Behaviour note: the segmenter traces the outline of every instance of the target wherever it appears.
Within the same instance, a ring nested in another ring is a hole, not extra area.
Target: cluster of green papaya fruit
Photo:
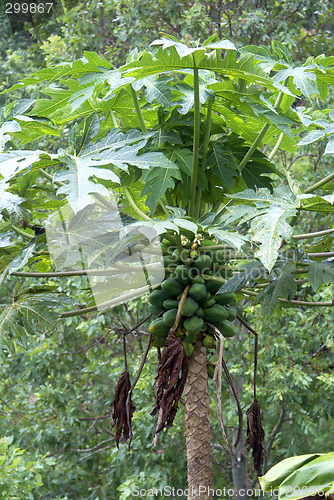
[[[191,244],[181,250],[174,247],[165,239],[162,243],[166,273],[165,279],[158,288],[149,295],[149,310],[155,318],[149,328],[152,335],[152,346],[163,347],[169,332],[176,320],[179,304],[186,286],[190,286],[183,305],[181,318],[177,328],[175,334],[182,339],[187,357],[192,354],[195,342],[200,338],[207,348],[215,348],[216,344],[213,333],[208,323],[214,324],[226,338],[234,336],[236,329],[232,322],[236,317],[236,312],[234,306],[236,302],[234,293],[217,293],[222,285],[221,281],[214,279],[217,275],[219,266],[223,263],[223,251],[215,248],[215,240],[207,238],[200,240],[196,237]]]

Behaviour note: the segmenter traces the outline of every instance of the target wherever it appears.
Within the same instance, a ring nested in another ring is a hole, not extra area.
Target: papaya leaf
[[[288,239],[294,231],[287,221],[287,218],[294,216],[296,212],[294,209],[287,210],[272,204],[265,214],[259,216],[253,219],[251,223],[252,240],[261,243],[261,245],[255,252],[255,256],[259,258],[265,267],[270,271],[273,267],[278,257],[278,251],[282,243],[282,239]]]
[[[2,152],[5,145],[10,139],[10,135],[7,134],[20,131],[21,129],[20,125],[15,121],[7,121],[2,124],[0,128],[0,152]]]
[[[4,111],[4,115],[7,120],[11,118],[15,118],[17,115],[21,115],[27,111],[35,102],[37,100],[33,99],[22,99],[12,102],[5,106]]]
[[[310,283],[314,291],[317,292],[323,282],[328,285],[334,282],[334,262],[318,262],[314,261],[312,262],[307,262],[305,265],[310,269],[307,276]]]
[[[179,134],[173,130],[163,126],[158,129],[156,136],[156,145],[159,147],[163,147],[166,142],[170,143],[171,144],[182,144],[182,140]]]
[[[5,210],[10,214],[20,214],[22,210],[20,207],[20,204],[25,201],[25,200],[17,195],[5,190],[9,187],[6,183],[4,179],[0,179],[0,215],[3,210]],[[1,214],[0,217],[1,220]]]
[[[272,194],[268,189],[260,189],[256,191],[249,189],[242,192],[227,195],[228,197],[242,200],[255,202],[262,203],[262,202],[279,206],[283,208],[290,209],[298,208],[300,204],[299,203],[298,199],[294,194],[289,188],[286,186],[282,188],[276,188]]]
[[[305,497],[305,495],[314,495],[318,492],[323,491],[325,493],[333,487],[334,481],[334,452],[318,456],[318,457],[295,470],[280,484],[279,493],[279,500],[296,500]]]
[[[0,317],[0,356],[4,357],[3,350],[13,354],[15,353],[14,343],[26,349],[28,342],[29,334],[39,332],[43,329],[53,329],[55,326],[55,322],[58,315],[54,309],[59,306],[59,299],[58,294],[47,293],[33,294],[28,293],[20,296],[10,304],[3,307]]]
[[[297,269],[295,263],[289,263],[280,267],[278,277],[270,282],[271,283],[259,293],[256,298],[255,303],[261,302],[261,312],[264,317],[270,316],[279,303],[279,298],[290,300],[293,298],[297,290],[297,285],[295,281],[295,274],[292,273]]]
[[[13,151],[8,151],[0,153],[0,174],[5,178],[3,179],[8,180],[18,173],[25,169],[29,169],[32,165],[40,159],[40,155],[44,154],[53,158],[58,155],[48,155],[44,151],[38,150],[31,151],[29,150],[15,150]]]
[[[259,481],[263,490],[266,492],[278,488],[283,481],[289,477],[293,472],[297,470],[304,465],[311,462],[317,458],[321,456],[321,454],[306,454],[308,455],[303,455],[291,457],[281,461],[270,469],[263,477],[259,477]]]
[[[292,77],[295,87],[304,95],[309,98],[315,94],[320,94],[316,86],[315,87],[316,75],[310,70],[315,69],[313,65],[297,67],[293,67],[289,65],[286,69],[282,69],[278,71],[274,77],[274,81],[279,82],[284,82],[287,78]]]
[[[68,169],[64,171],[56,172],[54,178],[59,181],[68,183],[58,189],[58,194],[65,194],[74,211],[77,212],[94,201],[90,195],[95,191],[109,198],[107,188],[100,183],[95,183],[90,179],[94,176],[99,179],[104,179],[120,184],[119,177],[112,170],[98,167],[111,164],[124,171],[128,171],[128,164],[134,165],[140,168],[147,169],[160,165],[165,168],[170,167],[176,169],[175,164],[169,161],[163,153],[157,152],[145,153],[139,156],[138,152],[146,145],[147,141],[154,133],[148,133],[144,134],[137,130],[133,130],[123,133],[117,129],[112,129],[101,141],[91,142],[92,138],[97,134],[96,118],[92,115],[86,121],[83,133],[79,132],[72,134],[71,141],[73,154],[60,151],[58,158]]]
[[[194,102],[194,96],[193,87],[185,83],[175,85],[176,88],[183,96],[179,101],[173,103],[181,106],[177,108],[180,114],[186,114],[193,108]],[[207,88],[206,84],[200,83],[199,88],[199,98],[201,103],[204,104],[209,97],[212,101],[214,97],[214,93],[211,89]]]
[[[231,198],[247,201],[253,201],[256,207],[261,210],[261,213],[254,212],[249,215],[253,216],[250,225],[250,231],[253,241],[262,245],[256,250],[255,254],[269,271],[273,268],[278,256],[278,250],[280,247],[283,239],[288,239],[294,231],[287,221],[287,218],[294,216],[299,205],[298,199],[294,193],[287,186],[283,188],[276,188],[272,194],[266,189],[260,189],[256,192],[252,190],[247,190],[240,193],[226,195]],[[248,217],[244,206],[241,210],[242,217]]]
[[[225,230],[215,226],[211,227],[209,227],[208,230],[209,234],[219,239],[220,241],[240,250],[243,245],[248,242],[249,242],[249,239],[243,235],[237,234],[234,232]]]
[[[35,243],[33,239],[31,242],[22,249],[19,249],[17,253],[13,253],[11,257],[13,257],[11,261],[2,272],[0,276],[0,286],[6,276],[22,268],[28,261],[32,256],[35,249]]]
[[[157,167],[143,173],[143,181],[145,184],[143,189],[141,193],[142,196],[148,195],[145,203],[152,213],[153,213],[157,205],[160,198],[165,194],[167,189],[172,189],[175,187],[175,183],[174,179],[181,180],[181,174],[177,168],[168,169],[168,168]],[[147,154],[153,154],[152,152]]]
[[[238,168],[238,162],[234,155],[232,151],[226,150],[222,144],[214,143],[212,149],[212,153],[207,159],[206,165],[213,164],[213,173],[217,175],[220,179],[223,185],[230,191],[232,190],[236,179],[239,175]]]
[[[267,272],[267,271],[261,262],[254,261],[239,267],[237,273],[226,281],[222,287],[220,288],[219,293],[236,292],[241,290],[248,282],[250,286],[256,283],[256,280],[262,278]]]
[[[149,103],[156,101],[164,107],[169,108],[172,106],[172,95],[170,87],[168,87],[168,82],[172,80],[172,76],[163,76],[157,79],[153,75],[137,81],[132,84],[132,87],[137,91],[143,87],[147,88],[145,94],[146,98]]]

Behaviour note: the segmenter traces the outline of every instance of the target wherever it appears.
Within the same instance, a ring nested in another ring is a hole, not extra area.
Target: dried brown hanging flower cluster
[[[183,345],[181,340],[175,336],[173,331],[168,336],[165,347],[162,353],[161,362],[159,369],[159,374],[155,384],[156,390],[156,400],[155,405],[151,414],[153,416],[159,411],[158,419],[155,431],[154,442],[155,444],[159,434],[164,427],[169,428],[172,426],[178,408],[178,404],[183,392],[188,373],[188,359],[185,353]]]
[[[259,477],[262,473],[262,471],[264,456],[264,448],[263,444],[264,436],[264,431],[262,427],[261,418],[261,411],[257,399],[254,399],[253,403],[247,411],[247,438],[246,443],[252,450],[252,455],[254,467]]]
[[[113,405],[113,412],[111,426],[111,430],[116,424],[116,443],[119,448],[119,442],[121,437],[123,436],[124,440],[128,440],[130,431],[129,422],[131,427],[131,421],[133,414],[135,410],[135,405],[130,398],[129,405],[129,418],[128,420],[126,404],[128,395],[131,385],[129,376],[129,372],[125,371],[122,374],[116,386],[115,391],[115,397]]]

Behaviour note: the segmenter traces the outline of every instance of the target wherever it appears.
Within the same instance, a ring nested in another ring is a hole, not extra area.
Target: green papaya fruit
[[[177,249],[174,250],[173,255],[174,256],[176,260],[180,261],[182,263],[188,264],[192,262],[192,260],[190,257],[190,253],[189,249],[183,248],[182,248],[181,252]]]
[[[204,238],[201,242],[201,246],[215,246],[216,244],[215,242],[210,239],[206,238]]]
[[[154,306],[158,307],[163,308],[163,302],[166,300],[171,298],[171,296],[162,290],[155,290],[149,295],[148,300],[148,302]]]
[[[192,316],[184,321],[183,325],[186,330],[188,334],[192,334],[196,335],[200,333],[204,325],[204,323],[203,319],[196,316]]]
[[[182,342],[186,356],[189,357],[191,356],[194,350],[194,346],[193,344],[188,342],[188,341],[185,340]]]
[[[175,260],[172,255],[167,255],[163,257],[163,261],[164,267],[168,269],[168,270],[172,270],[175,268],[178,263],[175,262]]]
[[[196,311],[199,307],[197,302],[193,299],[191,297],[187,297],[185,300],[182,311],[182,315],[190,317],[194,315]]]
[[[178,265],[175,269],[174,274],[175,272],[175,277],[177,281],[184,285],[190,284],[192,282],[193,270],[190,266],[183,264],[182,265]]]
[[[162,308],[154,306],[155,305],[149,304],[148,309],[149,313],[150,313],[155,316],[159,315],[162,311]]]
[[[218,303],[222,305],[230,304],[234,305],[236,302],[236,297],[234,292],[227,292],[229,293],[224,293],[216,294],[215,296],[217,304]]]
[[[193,278],[192,283],[193,284],[205,284],[205,280],[201,276],[197,276]]]
[[[190,297],[191,297],[198,302],[206,298],[207,294],[207,289],[205,285],[203,284],[196,283],[192,285],[188,292]]]
[[[168,310],[170,309],[177,308],[178,306],[178,300],[174,299],[166,299],[163,304],[163,308]]]
[[[204,309],[212,307],[216,302],[215,298],[213,297],[203,302],[202,307]]]
[[[205,314],[204,309],[200,307],[196,310],[195,315],[196,316],[200,318],[204,318]]]
[[[212,260],[214,263],[222,265],[225,261],[225,251],[220,249],[216,249],[218,250],[214,250],[210,251],[212,252],[211,257],[212,255]]]
[[[189,333],[187,332],[185,339],[185,340],[191,344],[194,344],[197,340],[197,336],[195,334],[191,333]]]
[[[171,327],[174,325],[177,313],[177,308],[173,308],[165,312],[162,317],[163,322],[170,328]]]
[[[170,327],[166,325],[162,318],[158,318],[151,323],[149,327],[149,331],[151,332],[153,336],[158,337],[165,337],[168,335]]]
[[[216,344],[215,337],[209,333],[203,337],[202,342],[205,347],[210,349],[214,349],[216,346]]]
[[[215,280],[209,279],[205,281],[205,284],[209,292],[214,293],[215,293],[222,287],[223,283]]]
[[[175,279],[171,278],[168,278],[162,282],[161,287],[163,291],[164,292],[170,296],[174,297],[178,296],[181,292],[183,292],[184,287],[180,282]]]
[[[211,269],[212,262],[210,256],[205,254],[200,254],[194,262],[193,265],[200,273],[204,272],[205,273]]]
[[[152,336],[151,342],[150,342],[153,347],[159,347],[161,348],[165,346],[166,341],[166,337],[158,337]]]
[[[215,366],[213,364],[209,363],[208,362],[207,369],[208,373],[208,377],[211,379],[213,379],[214,374],[215,370]]]
[[[225,307],[219,304],[214,304],[213,306],[204,310],[205,314],[205,320],[210,322],[213,323],[224,321],[227,317],[228,315],[227,311]]]
[[[232,337],[235,335],[236,331],[236,327],[234,324],[227,320],[223,320],[225,321],[217,322],[216,321],[215,325],[225,338],[226,337]]]
[[[228,315],[226,319],[229,321],[234,321],[236,318],[237,314],[235,309],[230,307],[226,309],[228,310],[227,311]]]

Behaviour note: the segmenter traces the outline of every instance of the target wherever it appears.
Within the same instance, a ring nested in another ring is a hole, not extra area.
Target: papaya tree
[[[264,450],[260,408],[256,396],[257,334],[243,316],[241,304],[249,300],[260,304],[265,317],[284,307],[332,307],[332,302],[304,301],[302,285],[308,282],[314,291],[333,282],[333,193],[321,190],[334,178],[332,173],[306,187],[279,168],[278,151],[294,156],[298,148],[321,140],[323,155],[334,154],[334,110],[324,108],[321,115],[311,107],[314,96],[325,101],[334,79],[333,59],[322,56],[308,59],[303,66],[295,66],[284,44],[274,42],[271,48],[247,46],[237,52],[232,42],[212,36],[202,44],[185,45],[170,36],[153,42],[150,50],[130,52],[125,65],[117,69],[94,52],[85,52],[83,59],[40,70],[11,88],[24,93],[21,100],[8,103],[1,111],[0,145],[1,203],[1,279],[19,280],[11,304],[4,307],[0,319],[1,355],[15,355],[15,343],[24,347],[29,341],[29,335],[68,317],[106,310],[147,293],[150,313],[145,322],[148,338],[142,366],[151,347],[158,348],[158,374],[155,384],[156,402],[151,415],[157,415],[154,443],[162,430],[172,425],[182,394],[185,399],[189,498],[213,498],[208,387],[208,374],[216,380],[218,416],[222,434],[235,470],[239,467],[235,451],[240,447],[243,413],[233,381],[223,357],[224,341],[234,336],[240,323],[254,336],[254,401],[247,413],[247,443],[252,449],[255,471],[261,476]],[[141,373],[131,382],[125,358],[125,369],[116,387],[113,417],[117,441],[133,437],[131,418],[135,409],[130,397]],[[38,281],[35,287],[21,285],[23,277],[60,279],[71,276],[87,276],[86,305],[72,306],[55,288]],[[222,371],[226,375],[238,406],[239,430],[232,443],[224,428],[221,391]],[[316,232],[296,233],[297,222],[311,212],[328,226]],[[40,98],[29,98],[29,86],[38,87]],[[317,241],[311,252],[307,241]],[[213,364],[212,351],[218,350]],[[297,106],[306,101],[309,107]]]

